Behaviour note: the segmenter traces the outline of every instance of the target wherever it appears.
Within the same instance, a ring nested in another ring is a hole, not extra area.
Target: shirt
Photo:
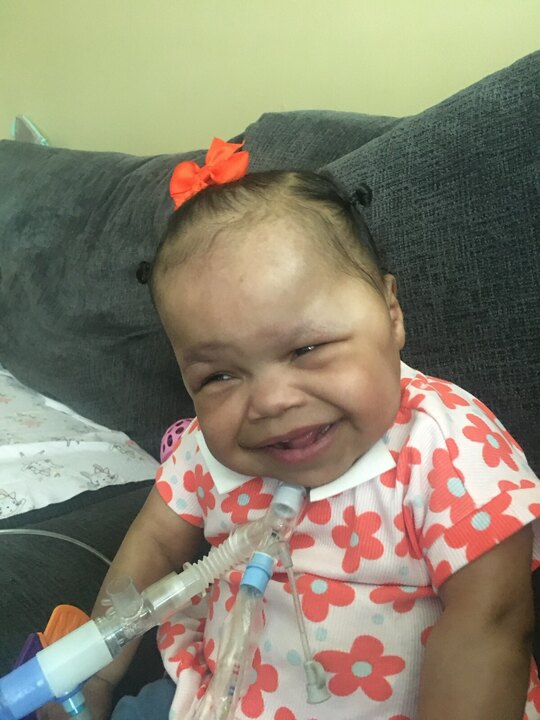
[[[540,483],[528,465],[519,446],[488,408],[467,392],[449,382],[429,377],[402,364],[400,408],[391,429],[340,478],[310,492],[310,502],[290,541],[295,576],[312,653],[325,669],[331,698],[318,706],[306,704],[302,651],[287,575],[278,567],[265,592],[264,625],[253,660],[251,684],[239,704],[234,717],[270,720],[414,720],[418,699],[418,684],[425,643],[442,610],[437,588],[455,572],[531,522],[535,533],[533,567],[539,563]],[[187,521],[202,528],[210,543],[217,546],[236,526],[263,516],[279,483],[274,478],[246,477],[227,469],[212,456],[195,420],[157,474],[157,489],[172,509]],[[191,718],[215,670],[222,629],[233,608],[243,568],[235,568],[215,582],[208,596],[163,625],[157,637],[166,668],[178,684],[170,718]],[[533,662],[525,719],[540,718],[540,686]]]

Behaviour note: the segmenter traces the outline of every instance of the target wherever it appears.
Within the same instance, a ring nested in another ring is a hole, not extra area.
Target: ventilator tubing
[[[187,720],[229,720],[234,717],[236,706],[248,687],[252,661],[263,625],[262,612],[263,595],[273,572],[276,544],[266,552],[255,552],[250,559],[242,578],[232,611],[227,616],[223,629],[215,672],[205,693],[200,700],[193,714],[189,714]]]
[[[305,499],[305,489],[281,483],[267,512],[261,519],[240,527],[218,547],[212,549],[206,557],[192,565],[187,564],[179,574],[173,572],[139,593],[129,578],[118,578],[110,586],[111,606],[103,617],[94,619],[37,653],[34,658],[0,679],[0,720],[19,720],[51,700],[63,700],[74,692],[89,678],[112,661],[126,643],[165,621],[173,614],[189,604],[194,597],[204,592],[213,581],[250,557],[254,551],[264,550],[279,540],[286,540],[292,532]],[[82,705],[80,712],[88,713]]]

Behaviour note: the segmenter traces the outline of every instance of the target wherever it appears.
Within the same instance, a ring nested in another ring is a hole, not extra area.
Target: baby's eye
[[[218,372],[220,373],[215,373],[211,375],[204,379],[201,383],[201,388],[209,384],[217,382],[223,382],[231,379],[233,377],[229,374],[224,372]]]
[[[293,354],[297,357],[299,357],[305,355],[311,352],[316,349],[317,345],[308,345],[300,348],[295,349]]]

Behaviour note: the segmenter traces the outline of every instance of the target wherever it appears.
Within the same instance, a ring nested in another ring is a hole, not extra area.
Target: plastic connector
[[[4,677],[0,679],[0,720],[13,720],[24,717],[29,714],[35,709],[54,699],[55,695],[46,678],[37,657],[34,657]]]
[[[92,716],[85,703],[85,699],[81,689],[80,688],[61,698],[57,698],[57,702],[61,703],[65,711],[69,717],[75,717],[79,720],[92,720]]]
[[[268,554],[260,552],[255,552],[248,564],[241,580],[240,585],[250,587],[255,593],[259,597],[263,595],[273,572],[274,559]]]
[[[286,518],[295,518],[299,515],[306,498],[306,491],[304,487],[285,484],[281,484],[278,488],[271,503],[271,507],[277,515]]]
[[[321,664],[314,660],[304,662],[304,668],[307,680],[306,686],[307,694],[307,702],[310,704],[317,704],[325,701],[330,698],[330,693],[327,689],[325,672]]]

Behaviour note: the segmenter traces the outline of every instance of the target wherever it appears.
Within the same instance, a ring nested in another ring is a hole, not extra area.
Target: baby
[[[141,589],[194,557],[203,535],[216,546],[238,525],[263,516],[280,481],[307,487],[310,501],[291,539],[292,559],[311,648],[325,671],[331,698],[319,705],[306,704],[300,642],[287,577],[277,569],[265,593],[265,623],[254,657],[251,681],[234,717],[270,720],[530,720],[540,717],[540,687],[529,644],[534,621],[531,582],[533,534],[540,511],[540,485],[515,441],[481,402],[451,383],[423,375],[400,361],[406,335],[394,277],[380,269],[370,234],[358,210],[329,179],[305,172],[273,172],[245,175],[246,154],[236,145],[214,143],[205,168],[182,163],[171,184],[178,206],[152,268],[149,288],[198,415],[160,469],[150,497],[129,531],[104,584],[118,574],[130,574]],[[237,568],[215,583],[208,598],[163,625],[157,638],[171,679],[146,688],[138,699],[122,699],[113,716],[117,718],[189,718],[215,669],[222,626],[234,603],[241,573]],[[130,648],[87,686],[102,701],[126,668],[134,648]]]

